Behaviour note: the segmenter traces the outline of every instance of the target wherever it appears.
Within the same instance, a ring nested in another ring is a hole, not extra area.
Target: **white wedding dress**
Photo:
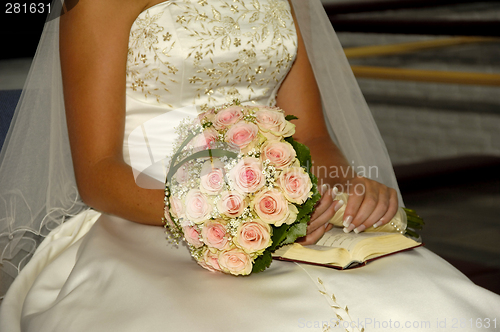
[[[474,284],[448,263],[423,247],[374,261],[362,268],[344,271],[308,265],[276,261],[265,272],[245,277],[237,277],[205,271],[192,260],[186,247],[181,245],[177,248],[168,243],[163,228],[141,225],[88,209],[52,231],[12,285],[1,307],[0,332],[86,331],[323,331],[328,324],[333,331],[339,314],[345,327],[349,322],[367,331],[416,330],[434,331],[483,330],[500,325],[500,297]],[[128,55],[126,136],[145,122],[165,112],[195,104],[202,109],[237,99],[244,102],[273,105],[278,87],[292,64],[296,53],[296,34],[288,2],[284,0],[195,1],[182,0],[161,3],[140,14],[131,29]],[[342,308],[348,307],[348,311],[333,307],[332,293]],[[172,116],[172,126],[180,121]],[[128,151],[126,139],[123,151]]]

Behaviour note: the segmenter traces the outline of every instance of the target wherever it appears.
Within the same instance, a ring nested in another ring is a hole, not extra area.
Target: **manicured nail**
[[[351,223],[353,218],[351,217],[353,216],[348,216],[344,219],[343,223],[344,227],[349,227]]]
[[[332,190],[332,197],[336,198],[334,197],[337,196],[338,192],[337,186],[336,188],[335,186]]]
[[[342,200],[338,201],[338,202],[335,207],[335,212],[336,212],[344,205],[344,201]]]
[[[327,184],[323,184],[321,187],[321,194],[323,194],[326,190],[328,187],[328,185]]]
[[[349,226],[344,228],[343,231],[346,233],[350,233],[355,227],[355,225],[354,224],[350,224]]]
[[[325,229],[326,229],[330,223],[328,222],[324,225]]]
[[[365,225],[361,225],[359,226],[355,229],[354,230],[355,233],[358,234],[366,229],[366,226]]]
[[[375,228],[382,226],[383,222],[382,218],[381,220],[380,220],[372,226],[374,227]]]

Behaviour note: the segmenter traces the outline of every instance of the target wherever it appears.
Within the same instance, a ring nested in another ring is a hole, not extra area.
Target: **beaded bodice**
[[[200,106],[202,110],[212,106],[220,105],[237,99],[244,103],[252,101],[261,104],[274,104],[276,92],[291,66],[295,58],[297,47],[296,33],[289,3],[285,0],[173,0],[161,3],[141,13],[133,24],[130,32],[127,71],[127,96],[142,102],[174,109],[194,104]]]

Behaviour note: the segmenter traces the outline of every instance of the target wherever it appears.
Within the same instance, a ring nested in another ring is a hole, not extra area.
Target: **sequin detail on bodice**
[[[285,0],[183,0],[164,2],[152,7],[140,14],[132,26],[130,34],[127,67],[127,95],[139,101],[162,106],[172,109],[194,104],[199,105],[202,110],[210,106],[220,105],[237,99],[243,102],[274,104],[276,92],[294,61],[297,49],[297,37],[289,3]]]

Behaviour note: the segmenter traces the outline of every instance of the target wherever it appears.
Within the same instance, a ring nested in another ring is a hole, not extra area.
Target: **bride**
[[[168,245],[161,227],[164,190],[142,188],[136,184],[131,165],[128,137],[133,130],[165,112],[173,129],[183,119],[178,110],[194,104],[201,110],[237,99],[244,103],[275,105],[298,117],[295,138],[310,146],[315,165],[345,169],[378,166],[378,172],[370,177],[349,176],[324,178],[323,196],[300,243],[313,245],[329,228],[327,222],[343,204],[333,200],[328,186],[361,185],[365,191],[352,193],[345,211],[344,230],[358,232],[387,223],[402,202],[387,153],[319,0],[231,0],[109,1],[84,0],[64,7],[70,11],[47,23],[33,67],[0,161],[1,197],[5,207],[1,214],[2,279],[6,285],[24,267],[12,284],[0,308],[0,331],[155,331],[159,330],[254,331],[335,330],[337,322],[351,330],[389,331],[393,329],[466,330],[497,328],[500,297],[475,285],[453,267],[423,247],[381,259],[359,269],[342,271],[277,261],[267,271],[247,277],[235,277],[211,273],[198,267],[191,259],[187,248]],[[27,265],[27,260],[40,237],[45,238]],[[165,136],[171,143],[176,135],[167,130]]]

